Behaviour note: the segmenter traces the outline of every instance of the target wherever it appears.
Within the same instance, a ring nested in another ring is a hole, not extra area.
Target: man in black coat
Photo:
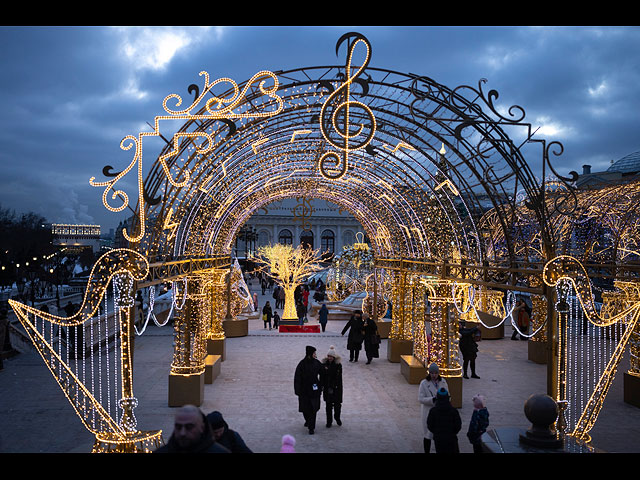
[[[297,365],[294,376],[294,390],[299,402],[299,410],[303,415],[305,419],[305,425],[309,430],[309,434],[313,434],[315,429],[317,412],[320,408],[322,388],[320,375],[321,375],[322,364],[317,358],[315,346],[306,346],[306,356]]]
[[[210,425],[204,414],[198,407],[191,405],[185,405],[178,410],[175,415],[174,426],[174,430],[167,444],[155,450],[155,453],[231,453],[228,449],[221,445],[215,442]]]
[[[207,419],[212,429],[213,437],[217,443],[225,447],[233,453],[253,453],[247,446],[239,433],[229,428],[221,413],[219,411],[215,411],[207,415]]]
[[[436,453],[459,453],[459,447],[457,438],[457,434],[461,429],[461,418],[457,409],[452,406],[447,389],[442,388],[438,390],[434,406],[430,410],[427,417],[427,427],[433,433],[433,437]]]
[[[342,335],[349,331],[347,342],[347,348],[350,353],[350,362],[357,362],[364,338],[364,323],[362,319],[362,313],[360,310],[356,310],[341,332]]]

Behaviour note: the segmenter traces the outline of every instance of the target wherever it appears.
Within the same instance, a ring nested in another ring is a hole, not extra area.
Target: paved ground
[[[250,321],[249,336],[226,339],[226,358],[214,383],[205,386],[204,412],[219,410],[233,429],[237,430],[254,451],[260,453],[278,452],[282,435],[287,433],[296,436],[298,452],[389,453],[422,453],[420,407],[417,400],[418,385],[409,385],[400,371],[400,364],[387,361],[387,340],[383,340],[379,357],[370,364],[348,362],[345,337],[340,336],[344,321],[331,321],[323,334],[283,334],[263,329],[262,320]],[[94,440],[76,415],[37,353],[24,353],[5,361],[5,369],[0,372],[0,453],[84,453],[90,451]],[[463,385],[463,405],[460,411],[464,426],[459,438],[462,453],[472,452],[464,434],[472,413],[471,397],[476,393],[483,393],[488,400],[491,428],[511,426],[526,429],[530,426],[523,412],[523,404],[530,395],[546,392],[546,366],[528,361],[526,342],[511,341],[507,338],[481,341],[479,345],[478,372],[480,379],[465,379]],[[319,413],[316,435],[308,435],[293,392],[293,375],[296,364],[304,355],[305,345],[315,345],[321,358],[333,344],[344,357],[344,381],[343,426],[326,429],[323,408]],[[134,375],[134,393],[140,403],[135,412],[140,430],[163,430],[165,441],[171,435],[174,409],[167,406],[169,369],[172,351],[172,329],[150,327],[136,341]],[[608,452],[640,452],[640,409],[623,403],[622,376],[620,372],[613,385],[592,434],[594,445]],[[629,368],[626,359],[619,372]]]

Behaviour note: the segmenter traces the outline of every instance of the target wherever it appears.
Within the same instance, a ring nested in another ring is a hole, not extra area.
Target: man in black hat
[[[320,376],[322,366],[321,362],[317,359],[315,346],[306,346],[306,355],[298,364],[295,371],[294,380],[294,390],[299,402],[299,410],[303,415],[305,419],[305,425],[309,430],[309,434],[314,434],[317,413],[320,408],[322,390]]]
[[[216,442],[225,447],[233,453],[252,453],[238,432],[229,428],[227,423],[219,411],[213,411],[206,417],[212,429],[213,436]]]

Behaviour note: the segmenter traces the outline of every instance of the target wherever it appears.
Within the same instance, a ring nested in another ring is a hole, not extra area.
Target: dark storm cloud
[[[495,88],[500,94],[496,104],[505,112],[511,105],[521,105],[539,137],[563,143],[565,150],[556,165],[560,173],[578,170],[587,162],[597,170],[606,169],[610,162],[639,149],[640,67],[639,63],[640,29],[633,27],[372,27],[346,26],[342,27],[111,28],[99,27],[0,27],[2,75],[0,79],[0,127],[1,206],[39,212],[52,222],[92,221],[111,229],[131,212],[109,213],[101,204],[102,189],[89,186],[88,179],[92,176],[102,179],[102,166],[110,165],[119,170],[131,162],[131,153],[119,149],[121,138],[149,130],[155,116],[163,114],[162,100],[172,92],[181,95],[185,103],[192,99],[187,90],[190,83],[203,84],[199,71],[208,71],[211,80],[227,76],[241,83],[260,70],[285,70],[310,66],[343,64],[344,50],[336,57],[335,42],[344,32],[357,31],[368,37],[374,50],[370,66],[427,76],[451,88],[464,84],[477,88],[479,80],[486,77],[485,92]],[[156,143],[145,152],[147,167],[160,144]]]

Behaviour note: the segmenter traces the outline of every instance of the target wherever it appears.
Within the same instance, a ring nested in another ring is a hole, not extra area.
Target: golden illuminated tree
[[[265,246],[258,248],[256,256],[251,259],[258,264],[257,271],[261,271],[273,278],[285,290],[285,302],[284,311],[282,316],[283,320],[290,320],[297,319],[294,297],[295,288],[300,285],[304,277],[322,268],[319,263],[321,258],[320,250],[314,250],[300,245],[294,249],[291,245],[278,244]]]

